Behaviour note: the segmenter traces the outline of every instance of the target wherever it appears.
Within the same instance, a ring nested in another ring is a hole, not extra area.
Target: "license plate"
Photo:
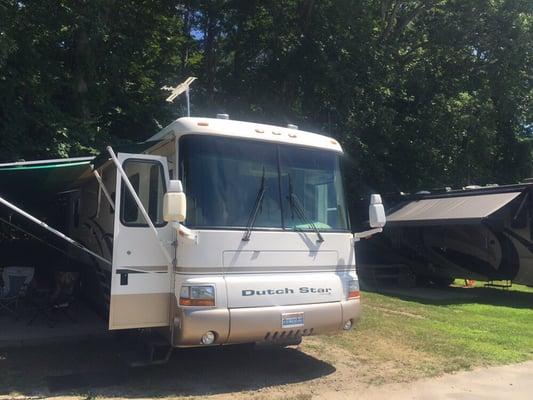
[[[302,312],[298,312],[294,313],[283,313],[282,316],[281,327],[284,328],[292,328],[303,327],[304,325],[304,313]]]

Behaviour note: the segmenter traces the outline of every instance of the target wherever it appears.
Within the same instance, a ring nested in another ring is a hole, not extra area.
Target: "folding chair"
[[[76,300],[75,295],[80,283],[80,272],[57,271],[54,273],[56,288],[54,291],[39,299],[34,300],[34,314],[28,322],[27,326],[31,325],[38,319],[44,320],[50,328],[54,327],[59,321],[59,317],[62,316],[74,323],[78,322],[76,318],[70,311]]]
[[[50,303],[55,314],[62,314],[72,322],[77,323],[76,318],[69,313],[76,300],[75,295],[80,283],[80,273],[71,271],[58,271],[55,273],[56,291],[51,297],[52,302]]]
[[[12,315],[16,318],[19,318],[18,309],[20,300],[24,298],[27,292],[28,287],[32,280],[34,275],[34,268],[28,267],[4,267],[2,275],[2,279],[5,285],[0,290],[0,311],[4,311]]]

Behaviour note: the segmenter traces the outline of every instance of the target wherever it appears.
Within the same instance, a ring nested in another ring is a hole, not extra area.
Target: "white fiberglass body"
[[[236,121],[199,118],[181,118],[149,140],[171,141],[166,151],[169,170],[162,173],[181,180],[187,200],[187,217],[181,228],[169,231],[169,223],[156,228],[160,237],[177,256],[171,268],[166,268],[163,257],[158,252],[155,236],[145,227],[128,226],[117,215],[115,222],[115,244],[110,327],[115,329],[145,326],[170,326],[170,341],[176,346],[200,346],[206,333],[211,333],[215,344],[251,342],[298,342],[302,336],[341,329],[351,326],[359,316],[359,295],[353,241],[349,226],[339,166],[342,149],[334,139],[298,130]],[[126,286],[124,276],[133,253],[138,252],[135,243],[158,261],[149,263],[146,254],[138,265],[143,273],[128,273]],[[121,155],[121,162],[136,160],[134,155]],[[191,293],[203,293],[196,302]],[[127,176],[134,177],[138,171],[134,168]],[[175,236],[178,246],[171,247]],[[144,245],[140,233],[145,235]]]
[[[78,265],[85,278],[83,285],[92,302],[109,314],[109,330],[150,329],[163,334],[174,347],[242,343],[271,343],[284,345],[299,342],[303,336],[351,328],[360,315],[359,285],[355,269],[354,240],[381,229],[352,235],[350,228],[340,167],[342,150],[338,142],[328,137],[294,129],[221,119],[180,118],[133,151],[112,150],[94,159],[82,175],[63,189],[68,242],[85,249],[88,256]],[[382,226],[382,205],[378,195],[370,217],[373,228]],[[21,210],[5,200],[7,206],[23,215]],[[49,228],[41,221],[34,219],[42,227]]]

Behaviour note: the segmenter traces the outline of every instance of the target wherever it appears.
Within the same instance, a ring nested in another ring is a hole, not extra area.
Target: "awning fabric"
[[[41,198],[54,195],[58,192],[69,189],[72,184],[88,169],[91,158],[81,159],[71,159],[31,162],[27,162],[14,163],[4,167],[0,167],[0,195],[10,198],[23,196],[33,198],[37,197]]]
[[[387,226],[414,226],[448,224],[456,223],[459,224],[465,224],[478,223],[491,215],[519,196],[523,192],[517,191],[518,192],[495,193],[479,195],[446,197],[415,200],[407,203],[400,208],[387,215]]]
[[[83,157],[63,159],[43,160],[0,164],[0,195],[13,201],[23,198],[27,200],[34,198],[45,198],[54,196],[59,192],[70,189],[77,184],[77,180],[91,168],[91,164],[97,169],[109,159],[108,151],[104,149],[97,157]],[[114,146],[115,152],[142,153],[161,142],[144,142],[140,143]]]

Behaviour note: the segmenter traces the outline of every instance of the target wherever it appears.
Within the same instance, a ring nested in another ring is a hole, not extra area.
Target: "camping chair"
[[[0,311],[5,311],[18,319],[19,315],[18,310],[20,300],[24,298],[27,292],[28,287],[32,280],[34,275],[34,268],[28,267],[4,267],[2,275],[2,279],[5,285],[0,290]]]
[[[35,312],[31,319],[28,321],[27,325],[30,326],[39,318],[44,320],[51,329],[59,320],[60,315],[74,323],[78,322],[75,317],[70,312],[72,307],[76,301],[76,292],[80,283],[80,272],[56,271],[54,275],[56,288],[54,291],[35,301]]]
[[[76,300],[76,296],[75,295],[80,283],[80,273],[72,271],[57,271],[55,274],[56,290],[52,297],[52,301],[51,305],[55,314],[62,314],[72,322],[77,322],[77,320],[69,313]]]

